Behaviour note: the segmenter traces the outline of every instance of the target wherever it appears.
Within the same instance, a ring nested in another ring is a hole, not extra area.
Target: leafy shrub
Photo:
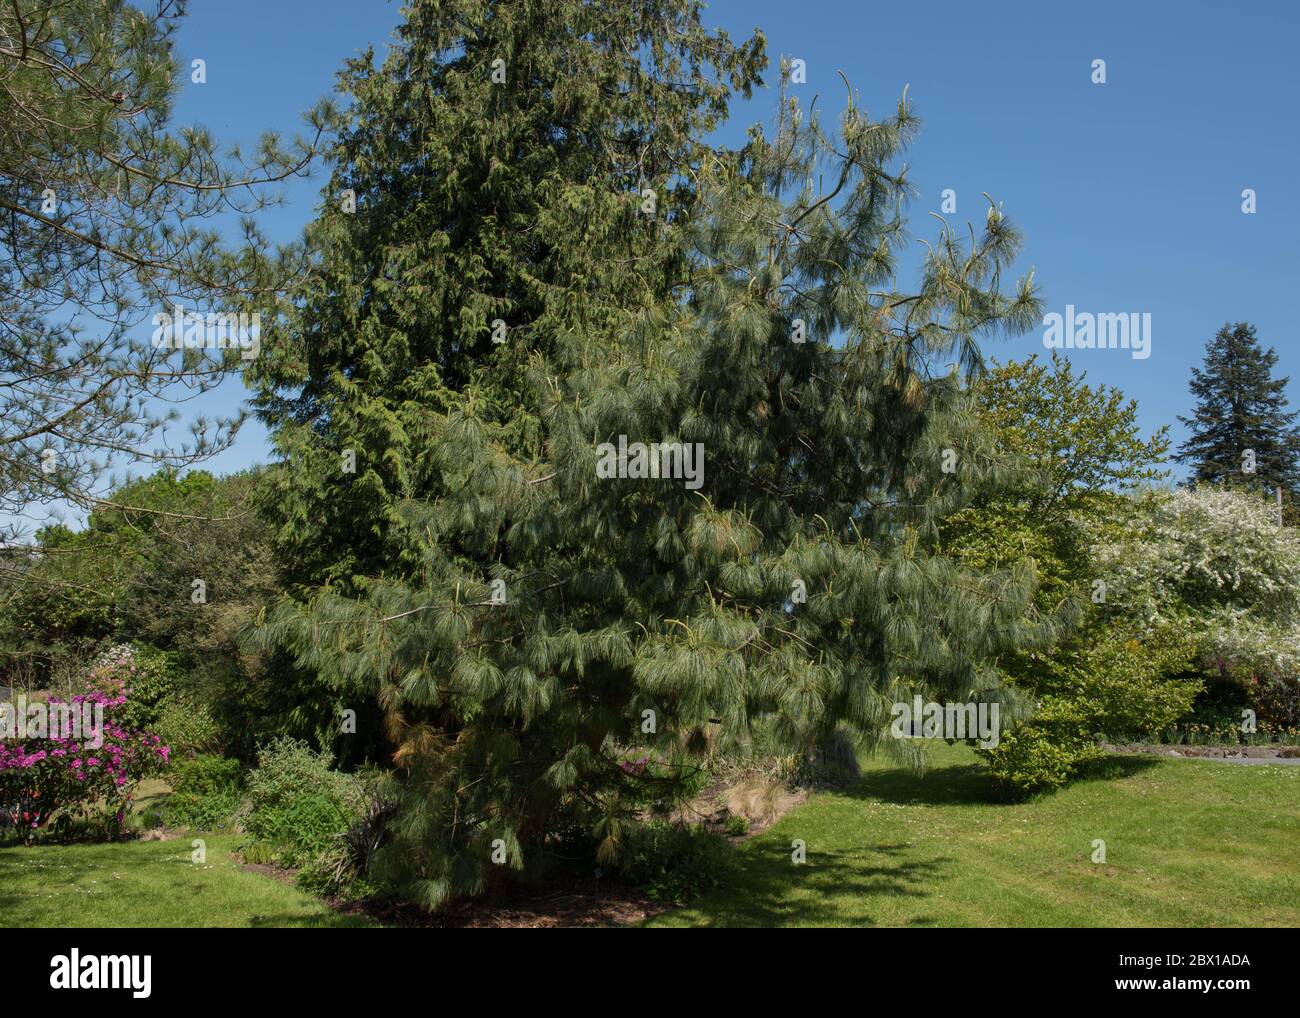
[[[698,826],[654,821],[631,828],[622,855],[622,870],[627,879],[640,887],[651,899],[682,903],[723,882],[732,857],[730,845],[720,835]]]
[[[108,649],[100,659],[99,668],[106,668],[125,683],[129,699],[124,708],[123,722],[130,727],[157,729],[165,704],[175,696],[184,676],[176,654],[157,649],[148,644],[136,643],[117,645]]]
[[[359,815],[354,818],[350,827],[341,835],[332,836],[322,850],[302,866],[296,877],[296,884],[314,894],[356,898],[394,890],[392,886],[374,878],[371,871],[371,863],[379,849],[390,839],[389,825],[397,810],[396,788],[391,774],[377,771],[364,774],[360,778],[365,790],[365,799]]]
[[[997,792],[1012,797],[1061,787],[1084,763],[1101,755],[1096,743],[1103,738],[1153,738],[1188,711],[1202,687],[1200,679],[1188,673],[1191,651],[1171,626],[1140,637],[1121,633],[1086,632],[1041,678],[1042,699],[1032,719],[1002,734],[998,746],[980,751],[989,765]]]
[[[1107,600],[1111,610],[1149,629],[1169,624],[1181,627],[1183,639],[1197,645],[1203,665],[1244,675],[1289,675],[1300,669],[1300,531],[1292,527],[1277,527],[1273,502],[1252,493],[1203,485],[1195,489],[1153,494],[1142,506],[1138,524],[1119,541],[1102,541],[1097,547],[1098,575],[1109,576]]]
[[[1300,681],[1293,677],[1274,677],[1253,675],[1231,667],[1225,662],[1207,677],[1204,691],[1196,700],[1191,710],[1161,733],[1161,741],[1173,744],[1222,746],[1284,744],[1297,744],[1300,740]],[[1243,728],[1247,709],[1255,712],[1255,731]]]
[[[248,864],[261,865],[275,865],[279,860],[278,850],[273,846],[267,843],[258,841],[252,841],[240,846],[239,850],[243,861]]]
[[[0,823],[11,827],[28,842],[44,830],[107,839],[121,835],[137,783],[166,764],[170,751],[157,735],[127,728],[120,721],[129,700],[118,673],[125,667],[116,658],[93,671],[94,682],[101,687],[72,697],[68,705],[79,712],[84,704],[103,711],[102,744],[91,749],[88,734],[83,740],[54,736],[17,742],[0,741]],[[51,696],[49,704],[60,705],[64,701]]]
[[[211,831],[223,829],[233,824],[232,818],[236,813],[241,801],[239,789],[229,788],[201,796],[190,793],[178,793],[171,796],[164,805],[162,815],[165,822],[171,826],[185,827],[195,831]]]
[[[306,743],[288,738],[280,738],[259,751],[257,768],[248,775],[247,786],[249,812],[244,826],[255,839],[275,846],[281,863],[295,867],[310,861],[350,828],[365,807],[365,790],[361,779],[332,769],[330,754],[313,752]]]
[[[377,771],[364,775],[365,800],[360,812],[346,832],[299,875],[301,885],[320,894],[359,896],[379,891],[381,885],[371,880],[371,864],[380,848],[391,838],[389,826],[397,811],[396,786],[391,774]]]
[[[336,895],[342,891],[355,886],[355,881],[349,880],[349,868],[346,862],[344,849],[335,843],[302,866],[295,876],[295,884],[310,893],[321,897]]]
[[[1300,678],[1290,676],[1257,679],[1250,690],[1250,702],[1257,715],[1260,729],[1292,730],[1300,727]]]
[[[164,806],[164,818],[168,824],[187,827],[193,830],[213,830],[225,826],[239,807],[242,797],[243,772],[239,761],[201,754],[193,759],[177,759],[172,772],[173,793]]]
[[[190,759],[178,761],[172,769],[171,782],[174,792],[203,795],[221,791],[228,788],[240,788],[243,783],[243,771],[239,761],[211,755],[204,755]]]
[[[296,799],[283,810],[265,815],[264,838],[281,846],[284,862],[288,865],[299,865],[314,858],[321,853],[350,826],[351,818],[341,802],[325,795],[305,795]]]
[[[129,727],[148,728],[158,733],[176,756],[191,756],[221,749],[220,727],[209,709],[187,688],[188,680],[178,653],[161,650],[146,643],[114,646],[106,654],[106,658],[118,661],[128,688],[129,699],[125,721]]]
[[[335,838],[326,849],[303,866],[296,875],[296,884],[313,894],[324,896],[334,896],[352,899],[393,891],[393,886],[370,879],[366,868],[360,864],[352,848],[341,838]]]
[[[1033,793],[1061,787],[1085,763],[1102,755],[1089,731],[1090,713],[1078,704],[1064,699],[1049,697],[1044,700],[1034,718],[1002,734],[997,746],[981,752],[990,767],[995,791],[1003,797],[1020,798]]]
[[[1089,513],[1076,514],[1077,533],[1092,533],[1088,558],[1061,560],[1064,578],[1076,584],[1080,577],[1106,577],[1105,600],[1089,609],[1090,623],[1050,655],[1030,653],[1015,671],[1015,681],[1041,703],[1037,717],[1002,736],[1001,744],[985,754],[1000,792],[1017,795],[1058,787],[1095,755],[1098,738],[1231,743],[1289,738],[1285,707],[1270,698],[1274,676],[1294,675],[1300,665],[1300,531],[1277,527],[1272,505],[1254,494],[1204,487],[1123,499],[1126,512],[1106,514],[1101,523]],[[1241,734],[1242,707],[1251,706],[1259,713],[1259,736]]]
[[[1190,670],[1191,653],[1182,634],[1172,628],[1165,628],[1140,637],[1119,635],[1093,643],[1084,650],[1074,673],[1073,694],[1089,715],[1088,730],[1093,735],[1111,737],[1151,737],[1187,711],[1202,688],[1201,678]]]
[[[129,701],[124,707],[123,723],[130,728],[147,728],[157,733],[176,756],[192,756],[221,749],[220,729],[208,708],[187,689],[188,679],[178,654],[139,642],[113,646],[101,655],[91,676],[105,673],[125,683]]]
[[[188,757],[221,749],[222,741],[220,725],[206,706],[192,700],[183,693],[169,697],[163,702],[155,728],[158,733],[171,747],[175,755]]]

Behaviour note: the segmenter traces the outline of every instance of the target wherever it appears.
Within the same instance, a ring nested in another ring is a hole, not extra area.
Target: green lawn
[[[683,909],[654,918],[648,925],[1113,926],[1300,926],[1300,766],[1242,766],[1149,758],[1113,758],[1107,765],[1115,780],[1087,780],[1029,803],[1013,806],[988,802],[986,780],[969,749],[938,744],[934,767],[923,779],[878,760],[868,764],[861,782],[849,791],[818,794],[764,834],[743,843],[727,886]],[[239,836],[208,835],[206,862],[192,863],[190,839],[112,844],[0,848],[0,927],[189,926],[363,926],[367,920],[335,913],[314,897],[264,875],[243,870],[229,855]],[[807,863],[795,866],[789,855],[794,838],[807,843]],[[1105,839],[1107,863],[1092,863],[1093,839]]]
[[[1088,780],[1023,805],[989,803],[986,781],[969,749],[938,744],[934,768],[922,779],[879,760],[868,765],[861,782],[849,791],[816,795],[768,831],[741,846],[736,874],[723,887],[687,908],[652,919],[653,926],[849,925],[854,926],[1300,926],[1300,766],[1246,766],[1141,758],[1112,758],[1104,766],[1117,780]],[[806,864],[791,863],[792,840],[807,843]],[[1093,839],[1105,839],[1106,864],[1092,863]]]
[[[333,912],[320,900],[275,879],[241,869],[229,854],[239,839],[236,835],[206,835],[206,862],[191,862],[191,839],[107,844],[0,848],[0,927],[339,927],[371,925],[365,920]]]

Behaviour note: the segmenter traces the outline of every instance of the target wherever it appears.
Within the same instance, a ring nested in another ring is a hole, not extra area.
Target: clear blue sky
[[[957,190],[959,222],[983,220],[986,192],[1002,203],[1026,234],[1022,268],[1034,267],[1049,310],[1152,313],[1152,356],[1135,361],[1126,350],[1074,351],[1071,358],[1095,380],[1117,386],[1139,401],[1144,429],[1170,424],[1176,441],[1184,436],[1175,415],[1189,412],[1188,376],[1214,331],[1226,321],[1250,320],[1280,356],[1279,371],[1294,377],[1292,400],[1300,400],[1300,351],[1292,299],[1300,280],[1300,149],[1296,109],[1300,94],[1300,6],[1290,0],[1231,3],[1165,2],[917,2],[889,5],[851,0],[718,0],[705,17],[737,38],[762,27],[774,62],[782,54],[806,60],[809,75],[800,96],[820,94],[819,109],[838,113],[845,99],[837,70],[846,74],[871,112],[888,112],[906,83],[924,126],[910,159],[921,197],[912,207],[913,234],[931,239],[944,188]],[[204,123],[220,137],[250,142],[264,129],[293,130],[301,112],[333,87],[333,76],[345,58],[373,42],[381,54],[399,17],[399,5],[379,0],[194,0],[179,42],[183,57],[207,60],[207,84],[185,85],[177,120]],[[288,188],[289,207],[265,220],[275,237],[293,238],[311,216],[320,178]],[[251,424],[233,449],[210,466],[222,472],[269,458],[265,434]],[[721,140],[738,143],[750,122],[770,119],[774,92],[771,87],[735,109]],[[1042,330],[987,348],[998,359],[1021,358],[1043,349]],[[230,384],[207,407],[230,406],[245,394]],[[1258,213],[1241,214],[1242,189],[1257,191]],[[1091,83],[1091,62],[1106,60],[1107,84]]]

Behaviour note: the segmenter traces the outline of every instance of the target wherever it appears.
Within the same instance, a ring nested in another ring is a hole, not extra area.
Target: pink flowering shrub
[[[164,767],[170,751],[157,735],[126,727],[122,722],[130,690],[123,680],[130,674],[130,662],[120,656],[97,664],[90,674],[93,689],[68,701],[76,711],[84,704],[103,709],[102,745],[91,749],[92,733],[83,730],[81,739],[57,737],[0,740],[0,827],[11,827],[24,841],[31,841],[45,828],[68,829],[79,825],[104,838],[120,836],[138,781]],[[50,697],[51,705],[64,702]]]

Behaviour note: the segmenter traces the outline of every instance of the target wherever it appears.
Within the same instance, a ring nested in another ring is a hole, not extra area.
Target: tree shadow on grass
[[[1110,755],[1084,764],[1072,779],[1072,783],[1118,780],[1143,773],[1157,766],[1161,761],[1160,757],[1152,755],[1141,756],[1131,755]]]
[[[999,796],[991,783],[989,770],[982,764],[943,765],[920,774],[905,767],[870,771],[851,786],[836,790],[834,794],[861,800],[872,799],[894,804],[946,806],[959,805],[1017,805],[1053,794],[1053,791],[1041,792],[1029,797]],[[1091,782],[1118,780],[1142,773],[1158,765],[1160,758],[1112,755],[1083,764],[1066,786]]]
[[[928,887],[943,879],[952,859],[925,855],[924,850],[908,844],[872,845],[846,850],[819,850],[815,844],[809,844],[805,863],[793,863],[791,850],[783,840],[765,837],[747,847],[724,887],[700,903],[712,926],[781,926],[794,924],[837,926],[875,926],[879,920],[872,906],[885,897],[926,897]]]
[[[837,790],[832,794],[860,800],[872,799],[900,805],[986,805],[994,802],[987,769],[977,764],[945,766],[929,770],[922,774],[901,766],[893,769],[868,771],[853,785]]]
[[[903,898],[925,900],[932,888],[953,877],[954,859],[917,844],[864,845],[844,850],[824,850],[810,837],[806,864],[794,865],[787,836],[798,829],[787,818],[776,832],[759,836],[742,849],[723,887],[699,900],[698,910],[689,909],[683,917],[704,916],[710,925],[731,926],[829,925],[868,926],[900,920],[896,908],[883,917],[885,900]],[[1024,804],[997,798],[987,768],[977,762],[939,765],[922,774],[902,766],[869,770],[849,787],[820,792],[819,796],[910,806],[957,806],[990,807]],[[1122,779],[1143,772],[1159,763],[1157,759],[1109,756],[1082,767],[1074,782]],[[942,925],[944,920],[921,912],[905,920],[911,926]]]

